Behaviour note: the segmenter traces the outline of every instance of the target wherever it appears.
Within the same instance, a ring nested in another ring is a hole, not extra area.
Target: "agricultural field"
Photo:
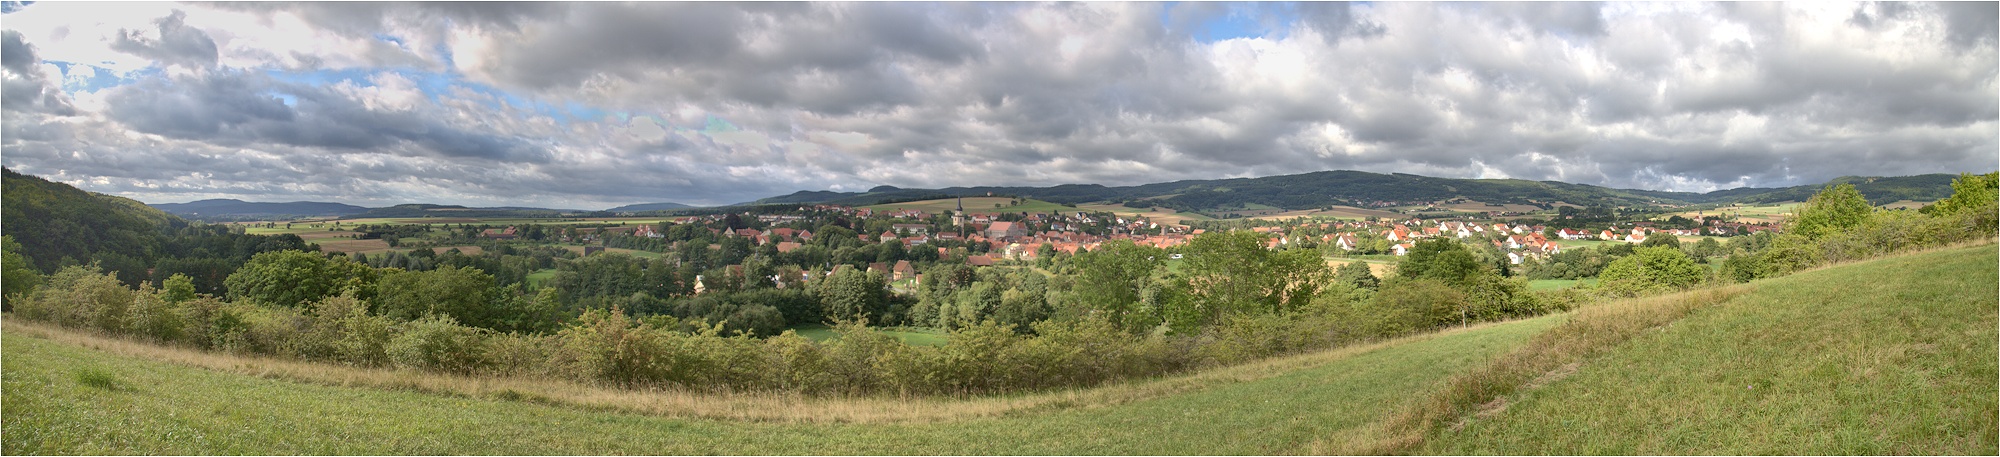
[[[1084,204],[1076,206],[1078,209],[1089,211],[1110,212],[1121,216],[1134,217],[1145,217],[1155,223],[1166,225],[1185,226],[1187,221],[1207,221],[1215,219],[1199,213],[1179,212],[1170,208],[1158,207],[1146,209],[1131,208],[1120,204]]]
[[[1879,206],[1880,208],[1889,209],[1907,209],[1912,210],[1919,209],[1934,202],[1924,202],[1912,200],[1900,200]]]
[[[1761,223],[1777,223],[1789,218],[1801,203],[1797,202],[1748,206],[1740,205],[1733,205],[1704,210],[1688,211],[1661,216],[1656,218],[1663,220],[1669,217],[1677,215],[1685,218],[1698,220],[1706,216],[1724,215],[1726,217],[1731,215],[1735,216],[1735,221],[1754,224]]]
[[[1283,208],[1254,203],[1244,203],[1241,208],[1228,210],[1215,209],[1202,211],[1205,214],[1211,215],[1217,218],[1229,218],[1233,217],[1252,218],[1263,216],[1271,216],[1286,212]]]
[[[1077,211],[1079,209],[1039,200],[1027,199],[1020,204],[1013,204],[1014,199],[1009,197],[965,197],[962,202],[967,213],[1025,212],[1029,213],[1052,214]],[[946,211],[955,210],[959,205],[960,199],[949,199],[927,200],[865,206],[859,207],[879,212],[890,211],[917,210],[930,214],[941,214]]]
[[[1448,203],[1442,207],[1450,211],[1480,213],[1489,212],[1508,212],[1529,213],[1543,210],[1537,206],[1518,204],[1491,204],[1475,201],[1466,201],[1464,202]]]
[[[610,253],[615,253],[650,259],[662,257],[661,253],[623,248],[605,248],[603,252]],[[580,255],[584,253],[585,246],[573,245],[568,245],[546,244],[546,246],[556,246],[576,253]]]
[[[1289,211],[1268,215],[1255,217],[1251,219],[1281,221],[1300,217],[1315,218],[1327,218],[1343,220],[1364,220],[1370,217],[1374,217],[1382,219],[1398,219],[1406,216],[1402,214],[1388,211],[1366,209],[1346,206],[1334,206],[1332,210],[1324,210],[1314,209]]]
[[[1391,260],[1361,259],[1338,257],[1326,257],[1326,263],[1329,268],[1337,269],[1350,263],[1357,262],[1362,262],[1367,264],[1371,273],[1378,278],[1382,278],[1386,277],[1395,270],[1396,262]]]

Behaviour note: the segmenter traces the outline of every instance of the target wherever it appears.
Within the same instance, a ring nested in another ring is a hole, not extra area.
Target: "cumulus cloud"
[[[227,195],[387,204],[404,201],[590,207],[649,201],[724,204],[802,190],[979,185],[1129,184],[1349,169],[1456,177],[1506,177],[1671,190],[1806,184],[1840,176],[1993,170],[2000,135],[1994,3],[1386,3],[1352,4],[510,3],[244,3],[150,6],[111,16],[66,4],[30,4],[7,12],[4,160],[8,167],[165,202]]]

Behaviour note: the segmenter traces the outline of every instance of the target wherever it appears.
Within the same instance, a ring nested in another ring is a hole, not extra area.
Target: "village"
[[[974,267],[1036,264],[1043,256],[1075,254],[1096,249],[1106,242],[1121,241],[1176,252],[1192,237],[1213,230],[1248,230],[1262,235],[1267,249],[1319,249],[1332,262],[1344,262],[1343,258],[1369,258],[1388,263],[1408,254],[1417,241],[1436,238],[1453,239],[1505,257],[1510,265],[1522,265],[1545,260],[1566,250],[1613,243],[1639,244],[1652,237],[1725,237],[1777,230],[1778,225],[1767,221],[1738,222],[1715,216],[1704,217],[1695,228],[1668,228],[1653,220],[1618,221],[1557,228],[1548,221],[1523,220],[1515,213],[1447,217],[1369,218],[1354,221],[1304,217],[1261,222],[1249,227],[1227,227],[1212,223],[1161,224],[1144,215],[1085,210],[1005,211],[966,210],[962,197],[955,207],[937,212],[918,209],[893,210],[825,204],[670,217],[657,223],[552,229],[554,242],[584,245],[581,254],[589,255],[605,251],[605,246],[653,246],[647,251],[674,252],[687,243],[707,243],[713,251],[733,242],[782,259],[809,246],[874,246],[900,253],[852,263],[827,260],[799,265],[794,278],[772,278],[778,287],[806,282],[819,275],[850,267],[881,274],[891,282],[915,281],[929,264],[960,263]],[[497,243],[515,239],[523,233],[523,225],[484,229],[480,237]],[[819,237],[831,229],[853,235],[853,241],[831,243]],[[722,270],[735,276],[744,270],[735,263]]]

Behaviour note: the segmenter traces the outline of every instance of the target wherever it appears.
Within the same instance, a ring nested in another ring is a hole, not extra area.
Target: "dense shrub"
[[[484,367],[483,353],[486,335],[478,329],[462,326],[448,316],[431,316],[402,324],[402,328],[384,347],[388,359],[398,367],[458,373],[471,373]]]
[[[69,327],[98,329],[120,334],[126,330],[126,314],[137,292],[120,283],[115,275],[101,272],[95,267],[67,266],[50,275],[46,284],[36,289],[30,297],[15,306],[16,313],[26,319],[46,321]]]
[[[1599,289],[1610,295],[1628,297],[1687,289],[1704,281],[1707,276],[1707,270],[1696,263],[1678,248],[1665,246],[1639,248],[1634,254],[1610,263],[1600,276]]]

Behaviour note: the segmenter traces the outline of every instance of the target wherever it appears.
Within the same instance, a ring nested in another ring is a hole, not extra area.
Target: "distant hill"
[[[458,218],[554,218],[569,215],[609,215],[609,212],[599,212],[578,210],[523,207],[468,207],[456,205],[416,204],[404,204],[383,208],[371,209],[365,212],[348,216],[352,218],[400,218],[423,217]]]
[[[1931,201],[1950,196],[1953,175],[1941,174],[1901,177],[1842,177],[1825,184],[1775,188],[1742,188],[1703,193],[1619,189],[1561,182],[1508,179],[1453,179],[1404,174],[1383,174],[1346,170],[1263,177],[1213,180],[1191,180],[1118,187],[1070,184],[1047,187],[955,187],[940,189],[906,189],[883,186],[864,192],[803,191],[756,201],[761,204],[816,203],[862,206],[891,202],[987,194],[1028,197],[1063,204],[1099,202],[1130,202],[1185,211],[1231,210],[1259,205],[1292,210],[1342,205],[1367,207],[1376,202],[1421,202],[1465,198],[1486,203],[1546,206],[1558,202],[1580,205],[1632,206],[1649,204],[1758,203],[1805,200],[1829,184],[1852,183],[1872,202],[1879,204],[1901,200]]]
[[[658,211],[679,209],[694,208],[694,206],[670,202],[661,202],[659,203],[649,203],[628,205],[608,209],[603,211],[612,212],[628,212],[651,211]]]
[[[369,208],[338,203],[301,201],[280,203],[264,202],[248,202],[232,199],[212,199],[183,203],[150,204],[154,208],[185,217],[206,219],[227,218],[265,218],[279,216],[343,216],[368,212]]]

